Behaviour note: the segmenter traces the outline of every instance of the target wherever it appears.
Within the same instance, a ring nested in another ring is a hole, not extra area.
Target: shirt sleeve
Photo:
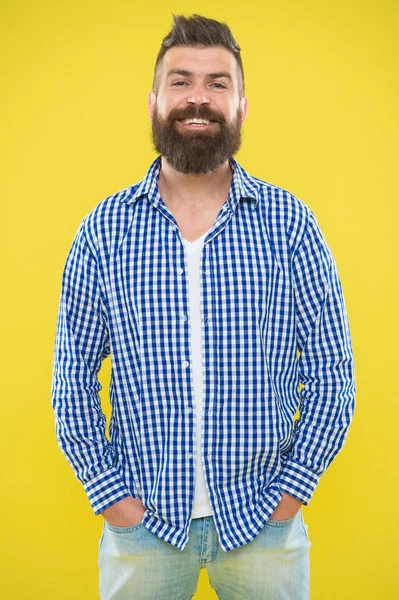
[[[52,391],[52,405],[55,415],[56,433],[58,444],[72,467],[78,480],[82,483],[95,514],[100,514],[104,509],[130,494],[121,476],[113,449],[105,434],[106,418],[102,411],[98,393],[102,387],[97,377],[103,360],[109,353],[109,341],[106,320],[100,299],[97,264],[86,240],[83,220],[74,239],[66,261],[62,277],[62,286],[59,306],[53,362]]]
[[[334,259],[311,210],[307,228],[292,261],[296,312],[297,347],[300,353],[299,362],[299,379],[302,386],[300,393],[300,417],[294,424],[292,451],[283,465],[280,477],[281,489],[302,501],[306,506],[309,502],[321,476],[344,445],[355,407],[355,396],[356,390],[353,353],[349,325],[341,284]]]

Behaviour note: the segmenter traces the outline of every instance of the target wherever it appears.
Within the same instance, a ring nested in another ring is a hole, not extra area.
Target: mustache
[[[211,111],[207,108],[203,107],[197,107],[191,106],[184,110],[174,109],[170,111],[168,118],[169,121],[174,120],[190,119],[191,118],[206,119],[206,120],[219,122],[225,125],[225,118],[222,114]]]

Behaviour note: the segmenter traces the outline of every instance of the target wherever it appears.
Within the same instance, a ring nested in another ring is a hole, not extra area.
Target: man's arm
[[[57,441],[79,480],[83,485],[95,514],[100,514],[105,508],[130,495],[119,471],[112,447],[105,435],[106,419],[102,411],[98,392],[102,389],[97,377],[103,360],[109,353],[108,329],[102,312],[97,273],[97,264],[86,239],[84,227],[84,218],[77,232],[68,255],[63,273],[54,353],[52,387],[52,405],[55,415]]]
[[[321,476],[343,446],[354,412],[356,392],[352,344],[344,299],[335,261],[311,210],[306,230],[293,258],[292,267],[296,307],[296,320],[298,348],[300,352],[299,365],[300,382],[303,386],[300,395],[300,419],[296,421],[292,452],[283,466],[280,476],[280,489],[307,505]]]

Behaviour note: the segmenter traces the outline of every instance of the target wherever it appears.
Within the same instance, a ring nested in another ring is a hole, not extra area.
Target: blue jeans
[[[220,548],[212,515],[191,520],[188,543],[183,551],[164,541],[148,530],[141,522],[131,527],[116,527],[104,522],[103,530],[99,545],[98,563],[100,600],[190,600],[195,594],[201,568],[206,568],[211,586],[220,600],[309,600],[310,590],[309,540],[301,509],[293,518],[282,521],[269,520],[255,539],[245,545],[226,552]]]

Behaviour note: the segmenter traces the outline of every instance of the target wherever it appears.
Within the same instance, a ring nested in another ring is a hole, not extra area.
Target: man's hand
[[[303,503],[286,492],[282,491],[282,499],[275,509],[270,518],[270,519],[275,520],[287,520],[293,517],[300,509]]]
[[[141,521],[146,509],[140,499],[129,496],[117,502],[100,513],[108,524],[120,527],[128,527],[136,525]]]

